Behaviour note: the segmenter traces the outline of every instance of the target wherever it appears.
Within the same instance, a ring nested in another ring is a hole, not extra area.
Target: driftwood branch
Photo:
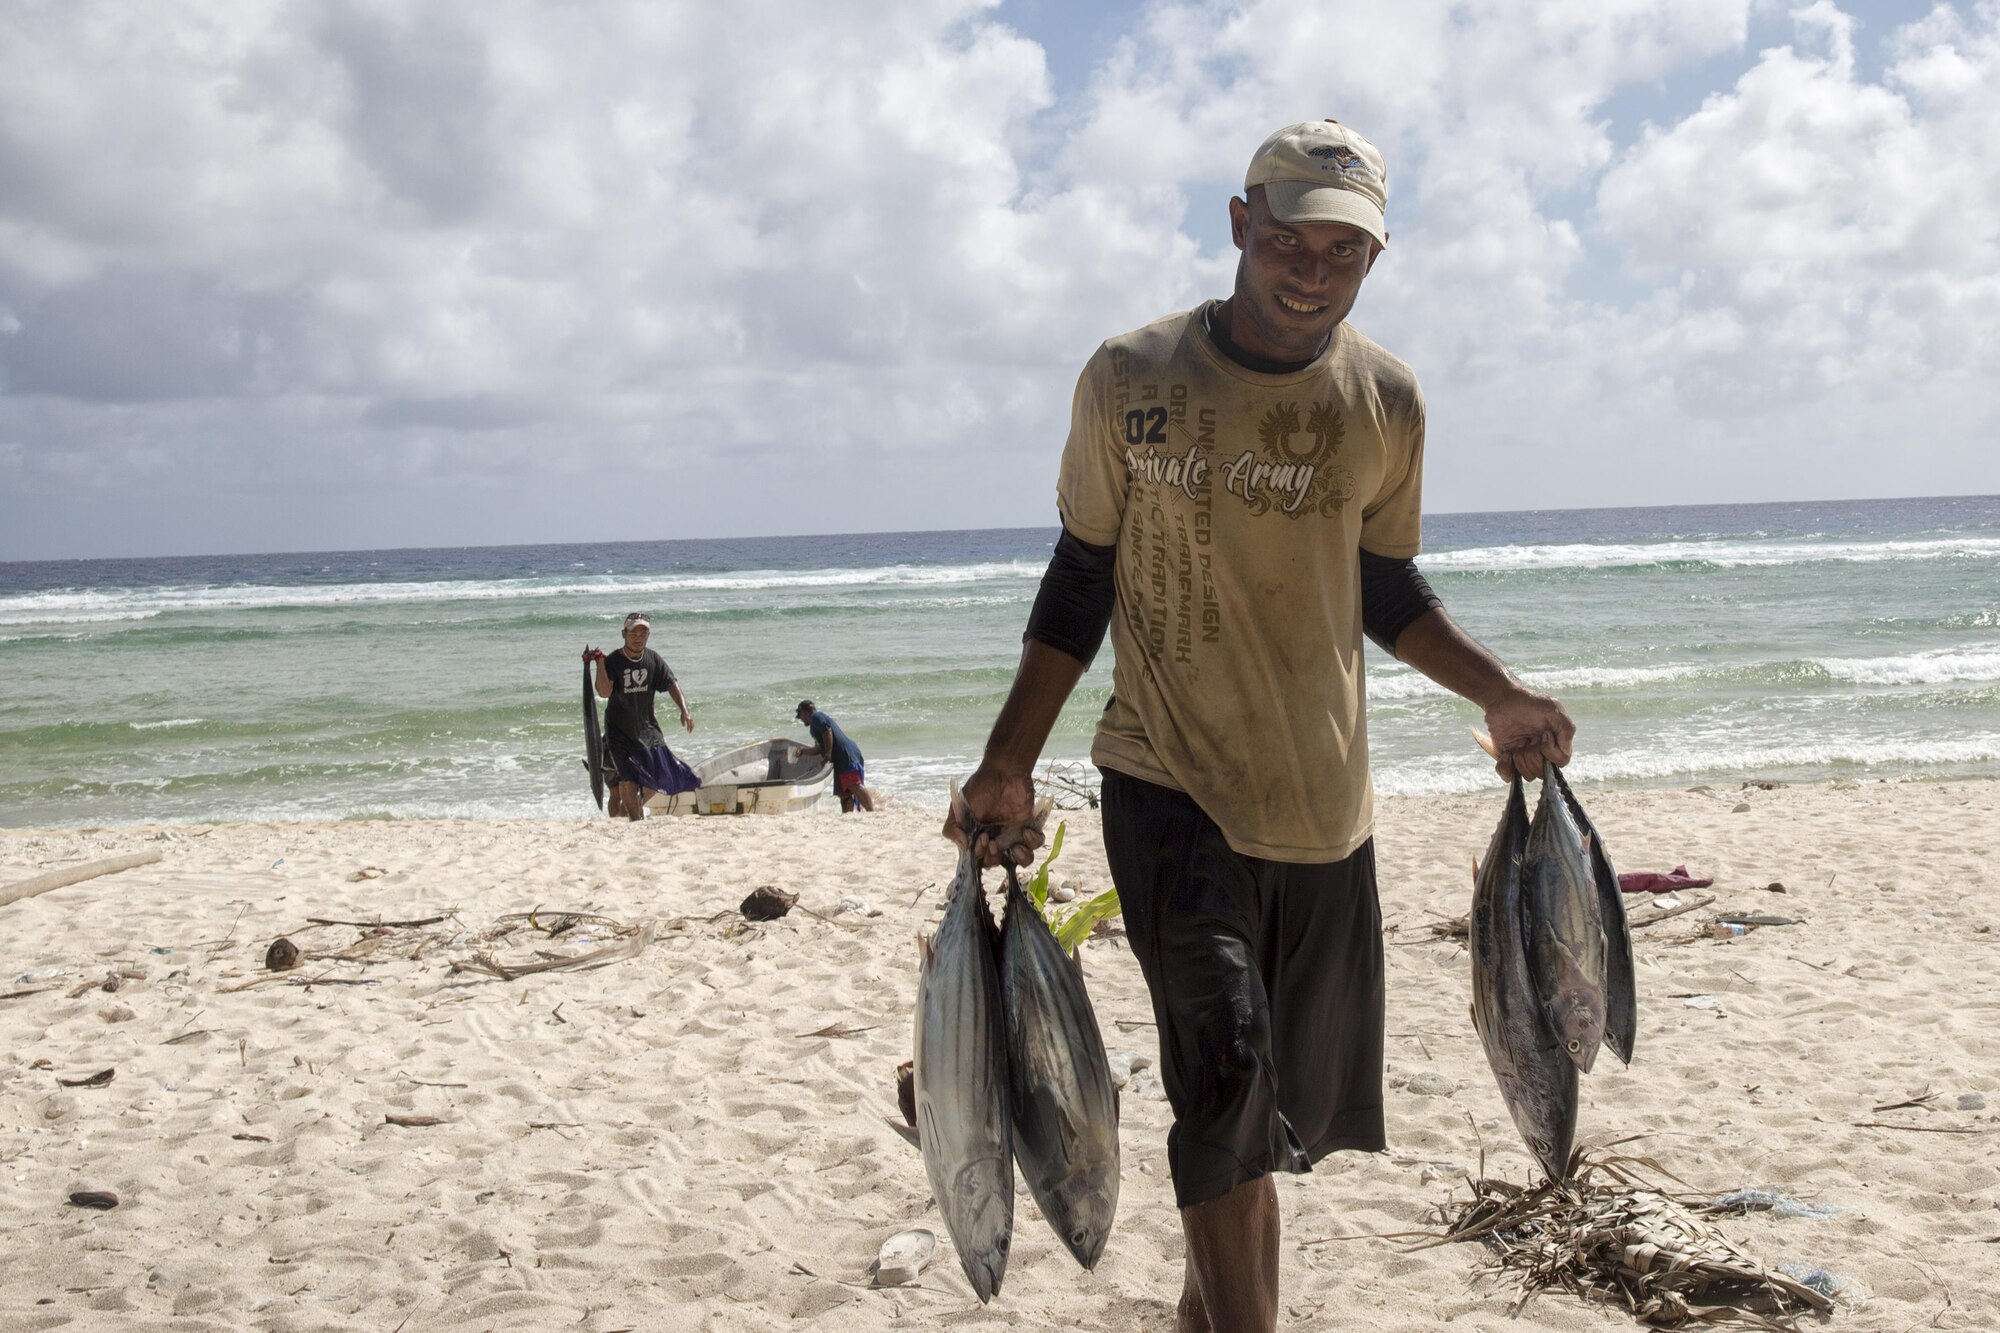
[[[22,899],[106,875],[158,862],[163,858],[160,851],[155,850],[107,858],[54,870],[0,889],[0,907]]]

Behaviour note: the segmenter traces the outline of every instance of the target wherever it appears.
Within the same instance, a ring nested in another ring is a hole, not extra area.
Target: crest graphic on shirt
[[[1261,515],[1275,510],[1295,519],[1311,512],[1331,517],[1353,499],[1357,488],[1353,473],[1335,461],[1344,437],[1344,423],[1332,402],[1315,403],[1306,414],[1302,425],[1298,404],[1279,402],[1267,412],[1257,431],[1266,456],[1246,450],[1236,461],[1223,467],[1225,488],[1241,497],[1252,514]]]

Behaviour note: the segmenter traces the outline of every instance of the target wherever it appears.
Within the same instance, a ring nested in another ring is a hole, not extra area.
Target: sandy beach
[[[157,849],[160,862],[0,907],[0,1218],[11,1240],[0,1288],[5,1329],[348,1330],[914,1328],[1168,1330],[1183,1259],[1164,1161],[1168,1106],[1144,1073],[1123,1094],[1124,1180],[1119,1222],[1097,1272],[1080,1273],[1023,1195],[1004,1294],[982,1311],[946,1248],[914,1287],[870,1288],[870,1260],[892,1232],[937,1222],[918,1153],[895,1132],[894,1067],[909,1055],[918,934],[933,922],[952,862],[933,811],[910,809],[857,818],[333,823],[0,832],[0,885],[98,857]],[[1621,867],[1712,874],[1715,902],[1637,933],[1641,1023],[1634,1066],[1607,1061],[1584,1083],[1581,1142],[1647,1135],[1637,1147],[1704,1194],[1764,1186],[1831,1211],[1826,1217],[1753,1215],[1721,1225],[1759,1259],[1825,1268],[1845,1285],[1836,1329],[2000,1328],[2000,873],[2000,782],[1962,781],[1581,792]],[[1330,1158],[1313,1176],[1283,1179],[1285,1327],[1485,1330],[1633,1328],[1625,1313],[1550,1294],[1511,1320],[1512,1282],[1480,1277],[1485,1251],[1462,1244],[1413,1251],[1368,1235],[1426,1228],[1477,1169],[1523,1181],[1529,1168],[1467,1019],[1467,956],[1430,926],[1466,910],[1472,866],[1499,812],[1499,792],[1382,801],[1377,830],[1389,964],[1388,1153]],[[1145,989],[1122,940],[1099,939],[1085,953],[1107,1046],[1153,1054]],[[453,963],[583,953],[623,941],[644,947],[601,968],[503,978]],[[1057,875],[1089,894],[1108,886],[1095,814],[1073,811]],[[752,925],[733,909],[760,884],[799,893],[802,912]],[[1798,918],[1722,942],[1703,928],[1725,910]],[[268,974],[264,951],[281,934],[307,954],[295,972]],[[599,914],[550,939],[551,909]],[[109,1212],[68,1204],[82,1190],[115,1192]],[[309,925],[437,918],[419,927]],[[880,914],[835,910],[851,894]],[[63,1086],[110,1069],[108,1085]]]

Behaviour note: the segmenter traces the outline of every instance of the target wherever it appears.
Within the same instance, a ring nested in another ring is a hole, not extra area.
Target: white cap
[[[1355,226],[1386,245],[1386,170],[1381,153],[1365,137],[1331,119],[1289,125],[1268,137],[1254,155],[1246,175],[1245,189],[1262,185],[1273,216],[1286,223],[1333,222]]]

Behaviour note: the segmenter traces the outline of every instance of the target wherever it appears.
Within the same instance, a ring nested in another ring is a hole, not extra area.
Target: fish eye
[[[1079,1228],[1071,1237],[1072,1246],[1080,1248],[1087,1243],[1088,1237],[1087,1232]]]
[[[1580,1051],[1580,1040],[1576,1039],[1572,1039],[1567,1042],[1567,1048],[1569,1052],[1576,1053]]]

